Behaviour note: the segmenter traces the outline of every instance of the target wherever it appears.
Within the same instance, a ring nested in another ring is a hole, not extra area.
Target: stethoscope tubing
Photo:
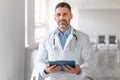
[[[52,49],[55,49],[55,44],[56,46],[55,39],[55,34],[57,33],[54,32],[53,36]],[[76,43],[77,43],[78,38],[76,34],[76,30],[74,29],[72,33],[73,37],[75,37]]]

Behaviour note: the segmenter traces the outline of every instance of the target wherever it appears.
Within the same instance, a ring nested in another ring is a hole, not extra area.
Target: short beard
[[[59,26],[59,30],[64,33],[69,27],[66,25],[61,25],[63,26]]]

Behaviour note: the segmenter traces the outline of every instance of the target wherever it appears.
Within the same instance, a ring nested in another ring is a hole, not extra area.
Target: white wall
[[[74,7],[78,8],[79,6],[79,9],[120,9],[120,0],[65,0],[73,4],[74,6]]]
[[[102,35],[101,34],[106,36],[107,37],[110,35],[116,35],[119,40],[120,38],[120,30],[119,32],[120,28],[120,9],[80,9],[80,14],[79,12],[80,18],[80,25],[79,30],[80,30],[87,33],[90,37],[90,38],[95,39],[97,39],[98,35]]]
[[[25,55],[24,51],[25,53],[24,42],[24,0],[0,0],[0,80],[24,80],[24,59]]]

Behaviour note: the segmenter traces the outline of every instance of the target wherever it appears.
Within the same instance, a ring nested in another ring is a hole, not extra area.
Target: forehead
[[[70,13],[70,10],[68,8],[64,7],[60,7],[56,9],[55,12],[56,13]]]

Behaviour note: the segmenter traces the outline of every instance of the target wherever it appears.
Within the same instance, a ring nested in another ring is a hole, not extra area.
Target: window
[[[47,12],[46,14],[47,9],[47,5],[46,1],[48,0],[25,0],[25,47],[31,46],[35,44],[37,41],[38,43],[40,39],[47,31],[47,19],[46,21]]]
[[[43,36],[46,32],[47,28],[45,27],[47,27],[46,14],[47,16],[46,11],[46,7],[47,9],[46,4],[46,0],[35,0],[35,4],[33,5],[35,5],[34,9],[35,11],[34,18],[35,28],[35,32],[34,33],[35,37],[34,35],[35,42],[39,42],[39,41],[42,35]]]

